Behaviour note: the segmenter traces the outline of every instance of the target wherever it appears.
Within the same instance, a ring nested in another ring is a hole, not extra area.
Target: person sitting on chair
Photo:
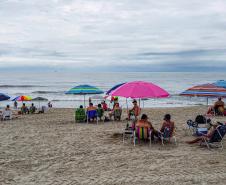
[[[97,109],[94,105],[93,107],[93,103],[89,103],[89,107],[87,107],[88,121],[91,122],[95,121],[97,117],[95,116],[97,115],[89,115],[89,112],[96,111]],[[91,116],[91,117],[90,118],[90,116]]]
[[[154,136],[158,137],[159,132],[156,130],[154,128],[151,122],[148,121],[148,116],[146,114],[142,114],[141,118],[138,122],[137,120],[136,127],[140,127],[149,128],[151,131],[151,138],[152,142],[154,140]]]
[[[109,112],[109,118],[111,119],[113,115],[115,119],[116,117],[119,121],[121,117],[122,108],[121,110],[121,107],[119,105],[119,103],[115,103],[115,105],[112,111]],[[118,111],[118,115],[117,113]]]
[[[21,113],[24,114],[29,114],[29,110],[25,104],[24,102],[21,108]]]
[[[224,101],[223,103],[221,96],[220,98],[219,96],[218,101],[215,102],[213,106],[210,106],[207,112],[207,114],[214,114],[214,113],[218,115],[223,115],[224,113]]]
[[[102,107],[104,111],[108,111],[108,107],[105,101],[103,101],[101,102],[102,106]]]
[[[7,105],[5,109],[5,111],[10,111],[11,110],[9,105]]]
[[[102,104],[98,104],[97,109],[97,113],[98,117],[102,122],[102,118],[104,114],[104,110],[101,105]]]
[[[187,144],[192,144],[196,143],[200,141],[202,141],[206,139],[210,139],[213,135],[218,125],[219,124],[217,124],[213,125],[208,131],[207,134],[203,134],[203,136],[201,136],[191,141],[186,141]]]
[[[170,114],[166,114],[164,117],[164,120],[160,130],[161,133],[165,133],[164,132],[167,127],[169,129],[171,133],[170,134],[171,137],[173,133],[175,128],[175,125],[173,121],[171,121],[171,115]]]
[[[133,105],[134,105],[132,109],[130,110],[129,111],[128,118],[130,121],[131,116],[134,116],[137,121],[137,118],[140,114],[141,110],[139,106],[137,105],[137,101],[135,100],[133,100]]]
[[[34,112],[38,109],[34,106],[34,103],[32,103],[29,110],[31,114],[36,113]]]
[[[85,110],[81,104],[80,107],[75,110],[75,121],[78,122],[85,122],[86,120],[86,115]]]

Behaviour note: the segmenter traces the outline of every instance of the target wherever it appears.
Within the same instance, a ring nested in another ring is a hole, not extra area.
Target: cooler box
[[[207,128],[197,128],[196,133],[197,136],[202,136],[203,134],[207,134],[208,130]]]

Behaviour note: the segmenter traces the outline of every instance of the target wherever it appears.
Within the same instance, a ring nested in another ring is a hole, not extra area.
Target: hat
[[[134,99],[132,103],[136,103],[138,102]]]

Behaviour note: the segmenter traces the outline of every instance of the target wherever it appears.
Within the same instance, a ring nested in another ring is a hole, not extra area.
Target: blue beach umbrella
[[[104,93],[103,91],[98,88],[94,86],[88,85],[78,85],[80,86],[76,86],[70,89],[69,91],[65,92],[65,94],[83,95],[84,95],[84,107],[85,105],[85,95],[90,94],[100,94]]]
[[[219,80],[214,83],[212,83],[218,87],[221,87],[226,88],[226,80]]]
[[[118,84],[114,86],[106,92],[106,95],[109,95],[113,90],[117,90],[116,89],[126,83],[121,83],[119,84]]]
[[[9,100],[10,98],[8,95],[1,93],[0,94],[0,101]]]

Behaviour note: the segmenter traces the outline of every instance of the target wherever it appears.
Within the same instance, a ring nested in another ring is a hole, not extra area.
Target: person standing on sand
[[[134,105],[132,109],[130,111],[129,109],[128,117],[129,121],[131,116],[135,116],[136,121],[138,119],[136,118],[140,115],[141,109],[137,104],[137,101],[135,100],[133,100],[133,105]]]
[[[14,101],[14,107],[16,110],[18,105],[17,101]]]

